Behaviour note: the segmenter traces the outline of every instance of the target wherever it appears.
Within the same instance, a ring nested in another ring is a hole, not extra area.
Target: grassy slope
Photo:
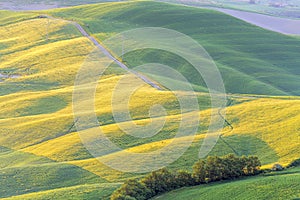
[[[34,192],[58,188],[74,186],[84,184],[105,183],[105,180],[79,167],[69,164],[55,162],[47,158],[38,156],[20,151],[16,151],[2,147],[2,151],[0,154],[1,163],[0,170],[1,175],[0,188],[0,198]]]
[[[171,192],[161,196],[153,199],[162,199],[166,200],[170,199],[174,200],[187,199],[195,200],[206,199],[228,199],[229,196],[231,200],[232,199],[268,199],[272,200],[287,199],[299,199],[300,195],[300,185],[298,184],[300,180],[300,168],[295,168],[282,173],[278,173],[264,176],[260,176],[252,178],[248,178],[232,182],[218,183],[194,187],[180,189],[176,191]]]
[[[134,28],[143,27],[164,27],[176,30],[190,36],[201,44],[208,52],[216,62],[223,76],[227,92],[233,93],[275,94],[286,94],[299,95],[299,73],[298,66],[300,62],[299,57],[299,48],[300,40],[296,38],[275,33],[250,25],[237,19],[215,11],[171,5],[162,3],[146,2],[133,2],[129,3],[116,3],[102,4],[90,6],[81,6],[70,9],[60,9],[51,13],[56,16],[75,19],[82,22],[91,33],[96,35],[101,40],[106,38],[118,32]],[[147,62],[156,62],[167,64],[177,69],[185,75],[192,83],[204,85],[199,78],[189,65],[179,58],[175,58],[167,54],[155,51],[146,50],[129,54],[124,59],[131,66],[135,66]]]
[[[36,19],[37,14],[18,14],[1,10],[0,14],[3,18],[3,26],[0,27],[1,37],[1,52],[1,73],[8,74],[19,74],[21,77],[17,79],[8,79],[0,83],[1,99],[1,114],[0,121],[1,143],[7,147],[1,147],[0,155],[1,165],[0,198],[45,190],[83,185],[83,189],[75,188],[72,190],[81,192],[93,190],[82,184],[106,183],[106,181],[98,176],[81,168],[71,164],[56,162],[50,159],[32,154],[14,150],[10,148],[20,145],[29,145],[59,134],[57,128],[53,123],[57,123],[57,120],[53,120],[53,114],[63,109],[69,105],[71,90],[67,89],[79,65],[80,59],[83,60],[84,52],[88,49],[92,48],[89,42],[83,38],[79,38],[79,34],[76,29],[61,21],[50,21],[49,37],[46,41],[46,28],[48,22],[43,19]],[[64,73],[59,76],[59,71],[65,69],[60,67],[63,58],[58,57],[64,50],[65,62],[64,62],[66,68],[71,66],[75,69],[73,73],[68,68],[68,73]],[[78,46],[78,49],[71,48],[68,55],[65,51],[69,46]],[[71,115],[63,122],[62,127],[67,126],[63,123],[68,123],[67,119],[71,120]],[[48,119],[45,120],[45,115],[52,116],[52,120]],[[101,197],[101,192],[94,191],[93,193]],[[33,128],[37,122],[38,129]],[[49,121],[51,122],[53,126],[52,129]],[[51,136],[49,132],[53,131]],[[32,120],[34,117],[37,121]],[[59,81],[55,80],[56,77]]]
[[[0,181],[4,185],[11,185],[19,190],[0,193],[6,196],[15,196],[23,193],[38,192],[15,198],[30,198],[56,197],[63,199],[67,197],[63,194],[77,195],[82,194],[85,198],[95,195],[102,195],[102,190],[93,184],[106,182],[94,174],[96,174],[109,181],[118,182],[137,175],[123,173],[112,170],[91,157],[81,143],[79,136],[74,129],[68,132],[73,120],[71,98],[73,81],[77,71],[86,56],[93,48],[87,39],[80,37],[79,33],[71,26],[60,20],[51,20],[51,26],[48,40],[46,40],[47,20],[43,19],[35,19],[25,20],[20,16],[0,28],[0,32],[5,36],[1,43],[7,47],[0,50],[2,54],[0,68],[1,72],[22,75],[17,79],[8,79],[0,84],[0,90],[2,94],[0,104],[0,119],[1,135],[0,144],[9,148],[29,153],[25,160],[34,163],[13,162],[9,153],[7,165],[1,167],[2,172],[10,179]],[[242,154],[258,154],[265,164],[273,163],[279,161],[284,164],[299,157],[298,124],[300,103],[298,98],[284,99],[274,97],[271,101],[265,98],[260,99],[232,97],[237,104],[228,109],[228,120],[233,123],[234,129],[230,133],[228,127],[224,129],[224,137]],[[111,115],[110,99],[116,82],[125,75],[123,71],[110,70],[99,83],[96,96],[96,102],[97,114],[105,132],[116,144],[132,151],[139,152],[152,151],[167,144],[179,125],[175,122],[180,120],[178,103],[171,92],[165,91],[157,91],[147,86],[140,88],[135,94],[130,104],[135,122],[142,124],[148,123],[148,108],[156,102],[165,105],[170,115],[170,120],[159,135],[145,140],[136,140],[123,133],[114,122]],[[184,156],[170,166],[173,169],[184,168],[189,169],[197,158],[199,147],[209,121],[209,111],[203,111],[199,131],[195,141]],[[128,4],[104,4],[95,7],[93,12],[91,7],[83,7],[78,9],[87,9],[82,16],[86,13],[100,13],[102,6],[110,6],[106,11],[109,17],[112,13],[112,9],[119,11],[122,6],[128,7]],[[233,151],[220,140],[211,154],[224,155]],[[49,171],[49,183],[41,182],[39,186],[32,185],[39,178],[35,176]],[[207,95],[199,93],[202,109],[208,108],[209,102]],[[138,3],[139,9],[143,6],[154,6],[158,4]],[[271,117],[273,125],[265,129],[265,122],[269,122]],[[275,34],[276,38],[280,37],[294,41],[294,39]],[[81,183],[77,174],[85,174]],[[107,27],[108,35],[113,28],[118,27],[118,23],[115,27]],[[126,84],[132,84],[135,78],[131,77]],[[263,31],[250,26],[253,30],[267,34]],[[27,189],[24,185],[23,180],[30,183]],[[285,123],[289,124],[290,129],[283,128]],[[60,185],[55,185],[54,181],[60,180]],[[65,178],[61,173],[70,174]],[[17,178],[21,179],[19,183],[14,181]],[[252,125],[248,121],[258,122]],[[145,101],[145,93],[149,98]],[[179,11],[178,6],[173,9]],[[12,174],[17,174],[14,179]],[[213,40],[207,40],[208,44]],[[130,92],[124,89],[124,93]],[[74,12],[78,12],[77,7]],[[16,156],[21,159],[21,155]],[[19,173],[20,168],[23,173]]]
[[[71,187],[66,187],[52,190],[48,190],[40,192],[36,192],[28,194],[15,196],[7,198],[4,199],[6,200],[29,200],[36,199],[34,200],[55,199],[73,200],[92,199],[109,199],[110,194],[117,188],[121,185],[117,183],[113,184],[114,183],[105,183],[103,184],[89,184],[79,185]]]
[[[27,13],[23,13],[17,12],[19,13],[8,11],[0,11],[0,15],[1,17],[0,19],[1,25],[4,25],[12,23],[19,21],[23,21],[23,20],[32,18],[36,16],[36,14]]]

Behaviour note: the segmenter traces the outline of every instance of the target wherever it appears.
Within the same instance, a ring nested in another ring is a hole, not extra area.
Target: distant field
[[[157,1],[164,2],[180,4],[197,7],[211,7],[226,8],[256,12],[272,15],[284,17],[295,18],[300,18],[300,4],[298,0],[288,0],[286,1],[274,0],[272,5],[269,0],[262,0],[256,1],[256,4],[250,4],[248,0],[184,0],[186,1],[178,0],[159,0]],[[99,3],[106,2],[112,2],[127,1],[125,0],[88,0],[84,1],[80,0],[0,0],[0,9],[13,10],[42,10],[54,8],[58,8],[72,6],[87,4]],[[274,5],[283,5],[277,7]]]
[[[174,200],[188,199],[195,200],[205,199],[212,200],[217,199],[224,200],[229,198],[234,200],[243,199],[268,199],[272,200],[287,199],[299,199],[300,195],[300,185],[298,184],[300,180],[300,168],[296,168],[289,170],[282,173],[275,173],[272,175],[260,176],[252,178],[248,178],[232,182],[217,183],[189,188],[185,188],[174,191],[153,199]]]
[[[284,18],[265,15],[260,14],[256,13],[247,12],[235,10],[227,9],[216,8],[217,10],[238,18],[255,25],[266,29],[269,30],[289,35],[300,35],[300,27],[299,29],[300,24],[300,20],[294,19],[290,19]]]
[[[86,1],[78,0],[0,0],[0,10],[44,10],[54,8],[66,7],[80,5],[85,4],[89,4],[105,2],[112,2],[115,0],[84,0]],[[119,0],[117,1],[121,1],[123,0]]]
[[[300,18],[300,4],[298,0],[285,0],[287,1],[275,0],[272,1],[268,0],[256,0],[256,4],[250,4],[248,0],[187,0],[183,1],[181,0],[160,0],[158,1],[167,2],[181,4],[190,6],[199,7],[210,7],[227,8],[231,9],[248,11],[261,13],[269,15],[292,18]]]

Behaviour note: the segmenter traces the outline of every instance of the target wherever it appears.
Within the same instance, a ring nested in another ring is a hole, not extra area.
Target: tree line
[[[253,156],[245,157],[247,156],[238,157],[232,154],[221,157],[215,156],[210,156],[206,159],[201,159],[194,164],[192,173],[181,170],[176,172],[170,171],[165,168],[150,173],[140,180],[134,179],[129,179],[118,189],[111,195],[111,200],[145,200],[157,195],[182,187],[199,185],[222,180],[230,180],[245,176],[252,176],[260,173],[261,163],[257,156]]]

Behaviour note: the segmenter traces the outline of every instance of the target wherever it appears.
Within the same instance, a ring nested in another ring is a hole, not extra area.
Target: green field
[[[287,171],[283,173],[277,173],[262,175],[252,178],[248,178],[231,182],[217,183],[200,186],[193,187],[189,188],[183,188],[152,199],[174,200],[189,199],[194,200],[207,199],[211,200],[216,199],[228,199],[229,196],[231,200],[232,199],[268,199],[272,200],[287,199],[299,199],[300,195],[300,188],[299,184],[300,178],[300,168],[296,168]]]
[[[118,32],[141,27],[163,27],[172,29],[188,35],[194,39],[205,48],[216,63],[223,77],[227,93],[269,94],[272,95],[299,95],[299,78],[298,65],[300,61],[298,53],[300,44],[299,38],[284,35],[264,30],[218,12],[204,9],[191,8],[160,3],[146,2],[132,2],[128,3],[101,4],[94,6],[83,6],[71,9],[61,9],[50,13],[56,17],[71,18],[82,23],[90,32],[101,40],[113,35]],[[145,63],[156,62],[170,66],[176,69],[184,75],[192,83],[204,86],[203,80],[197,76],[190,65],[183,60],[166,53],[155,50],[145,49],[145,50],[125,55],[124,59],[129,66],[136,66]],[[195,27],[200,27],[196,32]],[[146,6],[147,12],[144,11]]]
[[[186,34],[200,43],[213,58],[222,74],[228,96],[228,104],[226,118],[233,128],[226,125],[222,131],[224,140],[219,140],[210,155],[224,155],[235,152],[240,155],[257,155],[266,169],[276,162],[285,166],[299,157],[300,81],[299,75],[300,53],[300,37],[287,36],[262,29],[215,11],[147,1],[105,3],[44,11],[28,12],[18,12],[0,11],[0,74],[15,75],[19,77],[0,80],[0,198],[17,199],[108,199],[110,194],[126,179],[144,175],[117,171],[101,163],[89,153],[83,145],[74,124],[74,117],[72,109],[72,95],[75,77],[86,57],[94,48],[93,44],[76,29],[74,25],[62,19],[74,20],[78,22],[91,34],[101,41],[121,31],[142,27],[163,27],[173,29]],[[146,125],[151,122],[148,112],[150,107],[155,104],[164,105],[168,114],[164,128],[155,136],[143,139],[127,135],[113,119],[111,100],[116,85],[121,78],[130,77],[123,84],[129,86],[121,91],[125,94],[132,92],[129,87],[138,81],[137,77],[130,75],[113,64],[98,81],[95,97],[95,108],[97,117],[106,136],[118,146],[129,152],[150,152],[164,147],[172,142],[177,130],[182,116],[190,116],[191,112],[181,114],[179,102],[172,91],[165,90],[159,91],[145,84],[133,93],[129,103],[130,112],[135,124]],[[195,72],[189,63],[173,54],[152,49],[127,53],[122,60],[130,67],[153,62],[167,64],[181,73],[194,85],[200,108],[200,122],[196,136],[191,146],[179,159],[167,167],[173,170],[184,169],[189,171],[198,158],[199,149],[202,143],[211,119],[210,99],[203,81]],[[295,190],[288,190],[279,194],[294,198],[299,198],[298,176],[299,168],[286,173],[270,176],[261,176],[233,182],[199,186],[204,195],[216,187],[215,195],[222,195],[222,188],[228,188],[228,195],[242,184],[239,199],[251,198],[252,193],[245,194],[249,184],[258,182],[261,194],[276,198],[277,192],[283,190],[289,186],[295,186]],[[108,159],[113,159],[124,152],[109,152],[104,156]],[[197,188],[182,190],[182,195],[196,194]],[[53,16],[58,19],[47,19],[38,17],[42,12]],[[278,190],[273,191],[268,184],[276,181]],[[134,126],[128,122],[123,122],[130,130]],[[152,119],[156,122],[162,120],[161,116]],[[133,165],[137,162],[147,162],[147,160],[136,160]],[[178,138],[178,141],[184,141],[188,138]],[[175,84],[182,84],[177,80],[173,80]],[[285,181],[288,186],[281,186]],[[186,94],[181,91],[174,91],[179,93]]]

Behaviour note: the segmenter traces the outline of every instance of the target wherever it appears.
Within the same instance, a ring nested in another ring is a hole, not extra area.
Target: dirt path
[[[72,21],[56,18],[53,17],[48,15],[44,15],[44,17],[55,20],[62,20],[74,25],[84,37],[86,37],[101,51],[109,58],[113,61],[120,67],[125,70],[135,75],[146,83],[150,85],[152,87],[158,90],[163,90],[163,88],[162,88],[147,77],[135,71],[130,69],[123,63],[111,54],[108,49],[107,49],[96,40],[93,36],[89,35],[87,31],[78,23],[74,21]]]
[[[103,46],[93,37],[86,32],[82,27],[81,25],[75,22],[74,23],[74,24],[81,33],[82,35],[86,37],[100,50],[109,58],[115,62],[119,66],[123,69],[134,74],[141,79],[146,83],[155,88],[159,90],[163,90],[160,86],[155,83],[145,76],[137,72],[130,69],[123,63],[116,58]]]
[[[109,58],[115,62],[117,64],[123,69],[134,74],[141,79],[146,83],[155,88],[159,90],[163,90],[160,86],[155,83],[145,76],[137,72],[130,69],[123,63],[116,58],[103,46],[93,37],[86,32],[81,25],[76,22],[70,22],[74,24],[81,33],[82,35],[86,37],[100,50]]]

